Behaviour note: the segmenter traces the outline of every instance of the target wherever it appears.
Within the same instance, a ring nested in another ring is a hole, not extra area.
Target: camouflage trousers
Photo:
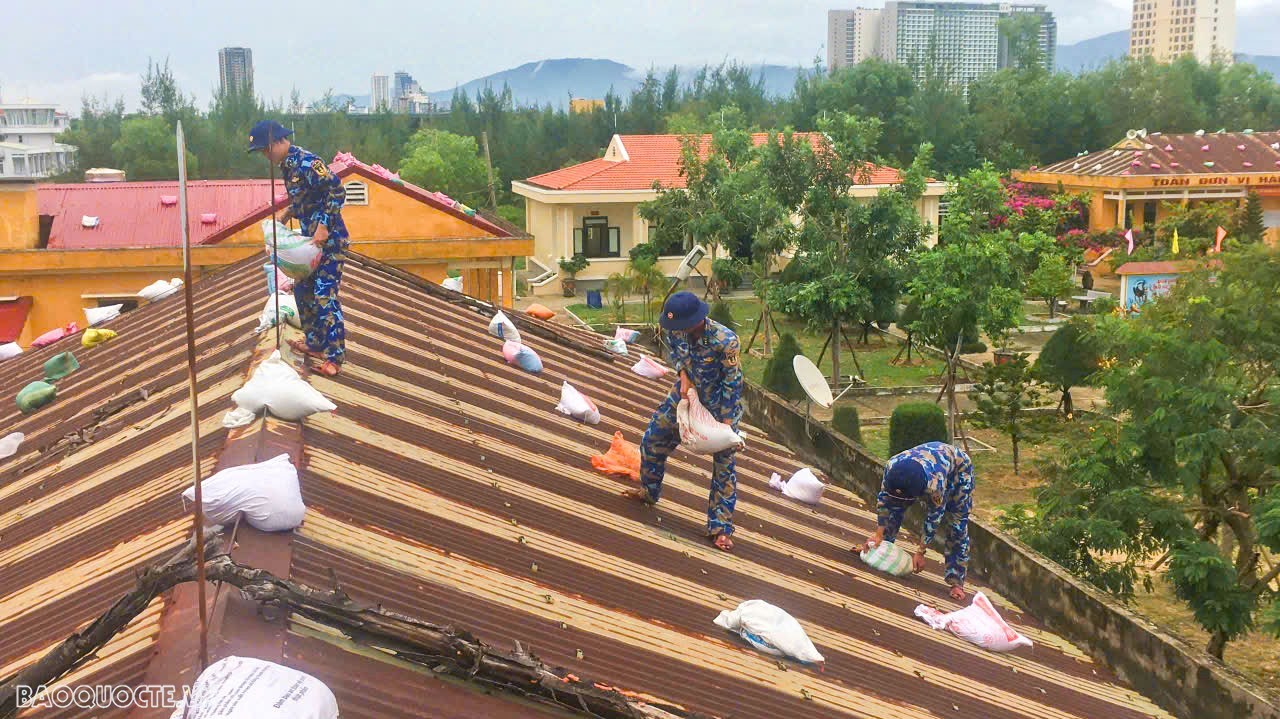
[[[640,471],[640,481],[651,502],[657,502],[660,497],[665,471],[667,457],[680,443],[676,417],[677,397],[673,394],[667,397],[654,413],[640,443],[641,466]],[[725,534],[730,536],[734,530],[732,519],[736,501],[735,450],[729,450],[713,455],[713,470],[707,510],[707,535]]]
[[[345,253],[325,251],[318,267],[311,275],[295,283],[294,294],[306,343],[310,349],[323,352],[327,360],[339,365],[343,363],[345,356],[345,328],[339,293]]]

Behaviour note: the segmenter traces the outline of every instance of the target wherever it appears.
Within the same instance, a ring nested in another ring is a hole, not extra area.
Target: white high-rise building
[[[1167,62],[1185,55],[1191,55],[1203,63],[1216,59],[1228,63],[1232,61],[1236,34],[1236,0],[1134,0],[1130,37],[1130,57],[1150,56],[1159,62]]]
[[[252,91],[254,79],[252,52],[250,48],[236,47],[226,47],[219,50],[220,89],[224,94],[229,90],[247,90]]]
[[[373,74],[371,80],[370,110],[374,112],[380,112],[388,110],[391,106],[390,99],[390,81],[388,75]]]
[[[1022,13],[1033,13],[1040,19],[1039,43],[1043,64],[1050,69],[1054,66],[1056,49],[1056,20],[1043,4],[924,2],[889,0],[883,9],[834,10],[828,13],[828,68],[835,69],[849,66],[870,57],[911,65],[920,77],[931,62],[955,81],[964,84],[1008,65],[1010,61],[1007,44],[1000,32],[1000,20]]]
[[[0,178],[40,178],[65,172],[74,164],[77,147],[56,142],[56,136],[68,128],[68,116],[52,104],[24,102],[20,103],[0,103]]]
[[[833,70],[854,65],[870,57],[876,56],[879,43],[880,25],[882,14],[879,9],[858,8],[853,10],[832,10],[828,12],[827,68]]]

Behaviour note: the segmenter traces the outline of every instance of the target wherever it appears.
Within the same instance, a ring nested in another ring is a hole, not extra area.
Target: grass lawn
[[[865,380],[872,386],[908,386],[932,384],[931,378],[936,377],[943,372],[943,361],[928,357],[908,367],[890,364],[901,348],[897,340],[884,338],[877,333],[871,336],[867,345],[856,345],[858,362]],[[758,383],[762,381],[767,358],[763,353],[763,336],[757,336],[750,351],[745,351],[760,317],[761,303],[755,299],[728,301],[743,348],[743,369],[748,378]],[[827,336],[811,333],[803,323],[777,316],[776,325],[780,331],[794,334],[804,354],[816,362]],[[614,324],[613,308],[592,309],[583,304],[573,304],[568,309],[597,330],[609,332]],[[637,322],[643,318],[642,303],[637,302],[626,305],[626,321]],[[857,372],[846,348],[842,346],[841,361],[841,374],[852,374]],[[862,336],[859,328],[846,328],[850,339],[856,342]],[[831,352],[829,348],[823,360],[822,370],[830,371]],[[775,345],[778,339],[774,334]]]

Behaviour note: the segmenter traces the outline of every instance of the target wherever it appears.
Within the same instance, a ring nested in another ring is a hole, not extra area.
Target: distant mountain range
[[[640,85],[647,71],[637,69],[608,59],[564,58],[532,62],[475,79],[457,86],[473,98],[487,86],[499,91],[505,83],[510,89],[517,104],[522,106],[550,104],[557,107],[567,107],[569,97],[588,98],[602,98],[611,90],[624,98]],[[753,76],[763,79],[766,93],[772,96],[785,96],[793,90],[799,68],[767,64],[748,65]],[[425,93],[439,103],[446,104],[453,98],[455,87]],[[358,106],[368,106],[370,95],[337,95],[337,99],[348,98]],[[680,66],[681,83],[688,82],[701,67]],[[655,73],[661,79],[670,68],[654,68]]]
[[[517,104],[523,106],[551,104],[556,107],[567,107],[569,97],[602,98],[611,90],[624,98],[642,82],[646,72],[611,60],[604,59],[564,58],[532,62],[472,80],[458,86],[473,98],[487,86],[496,89],[508,85]],[[1098,68],[1111,60],[1126,56],[1128,49],[1129,31],[1118,31],[1057,48],[1056,67],[1060,70],[1075,73]],[[766,93],[779,97],[791,94],[800,68],[779,65],[757,64],[748,66],[755,77],[763,78]],[[1251,63],[1280,79],[1280,56],[1237,54],[1238,60]],[[433,99],[446,107],[456,90],[451,88],[426,93]],[[369,94],[359,95],[336,95],[337,100],[348,99],[357,106],[369,106]],[[682,83],[687,83],[700,68],[684,66],[679,68]],[[655,68],[653,72],[661,78],[668,68]]]
[[[1074,73],[1098,68],[1111,60],[1123,57],[1128,53],[1129,43],[1129,31],[1117,31],[1069,45],[1061,45],[1057,47],[1056,63],[1057,69]],[[1280,56],[1236,53],[1237,62],[1248,62],[1280,79]]]

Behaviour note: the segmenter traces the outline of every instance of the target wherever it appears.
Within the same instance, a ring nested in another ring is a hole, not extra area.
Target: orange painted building
[[[1166,218],[1170,205],[1216,201],[1242,202],[1251,191],[1259,195],[1263,211],[1267,242],[1280,241],[1280,131],[1163,134],[1135,131],[1112,147],[1051,164],[1012,173],[1016,180],[1050,189],[1086,194],[1090,197],[1089,218],[1091,230],[1143,229]]]
[[[0,344],[14,340],[25,347],[35,336],[73,321],[85,326],[84,308],[119,303],[140,304],[136,292],[152,282],[182,275],[181,226],[175,182],[44,185],[0,182]],[[332,162],[331,169],[343,180],[348,196],[342,213],[351,236],[351,251],[371,256],[431,281],[441,281],[452,272],[461,275],[465,293],[496,304],[510,305],[514,294],[514,258],[532,254],[532,238],[515,227],[457,206],[442,195],[400,181],[358,161]],[[188,221],[193,244],[192,262],[196,277],[264,250],[260,222],[271,215],[271,187],[267,180],[189,182]],[[277,210],[287,205],[282,186],[277,185]]]

